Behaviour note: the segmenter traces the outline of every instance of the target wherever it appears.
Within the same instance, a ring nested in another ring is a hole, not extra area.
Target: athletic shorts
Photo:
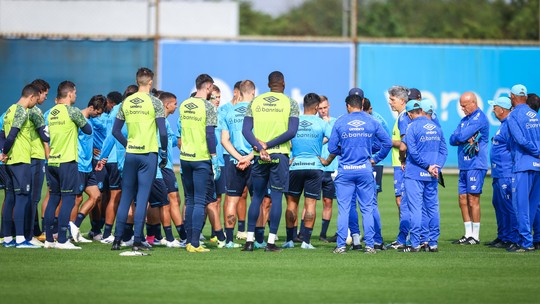
[[[153,182],[149,198],[150,207],[155,208],[164,206],[169,205],[167,189],[164,179],[159,178],[155,178]]]
[[[8,177],[6,170],[6,165],[2,164],[1,166],[0,164],[0,189],[4,189],[6,188],[6,184]]]
[[[401,167],[402,166],[395,166],[394,169],[394,183],[395,197],[399,197],[402,196],[402,186],[404,174],[404,172]]]
[[[178,191],[178,185],[177,180],[175,174],[173,170],[168,168],[162,168],[161,171],[163,178],[164,183],[165,183],[167,189],[167,193],[179,192]]]
[[[121,190],[121,179],[122,181],[120,169],[118,169],[118,164],[116,163],[108,163],[104,166],[106,167],[109,178],[108,183],[109,181],[109,189],[112,190]]]
[[[215,181],[211,179],[209,179],[207,183],[206,192],[206,200],[207,204],[210,203],[216,202],[217,200],[216,192],[215,187]]]
[[[104,167],[101,171],[97,171],[93,170],[95,178],[97,182],[98,188],[102,191],[109,188],[108,187],[109,183],[108,182],[108,175],[106,167]],[[93,168],[97,167],[96,166],[97,162],[96,158],[92,160]]]
[[[79,181],[78,166],[77,162],[73,161],[72,162],[56,164],[48,164],[50,193],[66,195],[70,194],[75,195],[79,193],[81,183]]]
[[[80,182],[79,188],[79,192],[76,194],[82,194],[87,187],[94,186],[98,186],[99,190],[99,186],[94,172],[93,171],[91,172],[78,172],[79,174],[79,184]]]
[[[19,163],[18,164],[6,165],[6,170],[9,181],[10,182],[6,182],[6,190],[12,191],[16,194],[30,194],[31,188],[32,177],[31,172],[31,164]]]
[[[377,188],[376,186],[377,193],[380,192],[382,192],[382,182],[383,172],[384,166],[380,165],[377,165],[373,167],[375,180]]]
[[[485,177],[488,170],[460,170],[459,174],[458,185],[458,194],[481,194]]]
[[[216,197],[226,193],[226,185],[227,179],[225,167],[220,167],[220,175],[219,179],[214,181],[215,185]]]
[[[248,184],[251,185],[250,178],[253,165],[248,167],[244,170],[240,170],[236,168],[236,160],[231,157],[225,164],[225,169],[227,177],[227,181],[226,185],[227,195],[235,197],[241,196],[245,188]]]
[[[269,186],[271,190],[279,191],[284,193],[288,192],[289,180],[289,159],[288,155],[275,153],[277,154],[271,154],[271,161],[269,162],[262,161],[259,156],[255,156],[252,172],[252,177],[263,177],[269,180]]]
[[[287,194],[288,195],[296,197],[300,197],[304,191],[304,197],[319,200],[322,186],[322,182],[323,170],[315,170],[305,169],[303,170],[293,170],[289,172],[289,188]]]
[[[336,194],[334,181],[332,177],[333,172],[325,171],[324,173],[323,171],[322,182],[322,197],[325,198],[336,199]]]

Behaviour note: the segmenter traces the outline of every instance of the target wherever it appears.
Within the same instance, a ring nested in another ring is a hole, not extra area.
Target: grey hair
[[[389,89],[388,90],[389,95],[392,96],[397,97],[404,100],[406,103],[408,100],[408,94],[409,90],[405,87],[401,86],[394,85],[396,86],[393,86]]]

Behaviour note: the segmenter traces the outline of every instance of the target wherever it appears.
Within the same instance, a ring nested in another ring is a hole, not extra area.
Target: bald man
[[[459,239],[453,242],[453,244],[471,245],[476,245],[480,243],[479,239],[480,223],[480,198],[482,191],[484,180],[488,167],[488,151],[489,123],[485,114],[478,106],[477,97],[473,92],[466,92],[460,98],[459,102],[462,110],[465,115],[450,138],[450,145],[458,147],[458,167],[460,171],[458,183],[459,203],[465,228],[465,235]]]

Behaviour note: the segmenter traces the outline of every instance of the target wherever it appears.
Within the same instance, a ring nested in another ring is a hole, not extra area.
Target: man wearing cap
[[[472,92],[466,92],[460,98],[460,106],[465,115],[456,129],[451,136],[449,141],[451,146],[458,146],[458,167],[460,171],[458,182],[459,203],[465,228],[465,235],[452,243],[471,245],[479,244],[480,216],[480,197],[488,165],[487,159],[489,130],[489,123],[486,116],[478,106],[476,95]]]
[[[493,112],[496,117],[501,123],[499,128],[491,140],[492,144],[490,153],[493,194],[492,201],[496,216],[497,226],[497,238],[485,245],[499,248],[508,247],[509,245],[517,242],[517,222],[512,205],[512,191],[511,187],[512,177],[512,159],[507,117],[510,113],[512,105],[509,97],[500,97],[488,102],[493,108]]]
[[[372,166],[386,157],[392,146],[391,139],[379,123],[368,114],[362,111],[363,91],[356,95],[352,94],[345,99],[348,113],[337,119],[331,134],[328,145],[330,155],[327,161],[333,159],[335,155],[340,155],[340,159],[337,176],[335,182],[338,205],[338,234],[337,245],[334,252],[338,254],[345,253],[345,242],[349,220],[350,203],[356,203],[355,198],[359,201],[365,235],[366,253],[377,253],[374,248],[373,207],[373,197],[375,193],[375,185]],[[372,156],[372,148],[374,137],[381,142],[381,150]]]
[[[402,138],[405,136],[407,128],[410,122],[410,119],[405,110],[406,104],[409,99],[409,90],[402,86],[393,86],[388,90],[389,98],[389,104],[392,110],[398,112],[398,117],[393,127],[391,136],[392,142],[392,165],[394,169],[394,185],[396,202],[399,212],[400,219],[399,232],[396,240],[389,245],[389,248],[397,249],[401,249],[405,248],[406,240],[409,233],[409,223],[410,217],[408,208],[405,201],[402,200],[402,193],[403,171],[399,157],[399,150]],[[419,98],[416,96],[411,96],[412,99]]]
[[[447,155],[447,149],[442,130],[426,117],[421,107],[421,102],[413,98],[406,104],[406,109],[412,120],[400,148],[402,161],[406,154],[406,161],[404,177],[404,187],[411,218],[411,246],[404,247],[403,252],[419,252],[421,247],[423,212],[426,218],[430,219],[427,232],[428,252],[438,252],[438,238],[440,234],[438,190],[438,184],[437,180],[440,170],[446,161]]]
[[[514,109],[508,117],[508,127],[510,135],[513,159],[512,200],[513,206],[517,216],[519,237],[517,246],[512,246],[507,249],[513,252],[526,252],[535,250],[540,244],[536,232],[534,240],[532,234],[532,225],[535,219],[536,213],[539,207],[540,199],[540,126],[537,112],[533,110],[526,104],[527,96],[527,91],[524,85],[519,84],[512,87],[510,97]]]

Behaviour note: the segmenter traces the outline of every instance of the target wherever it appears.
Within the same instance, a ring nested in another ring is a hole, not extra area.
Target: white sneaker
[[[51,242],[45,241],[44,244],[44,248],[47,249],[52,249],[56,247],[56,242]]]
[[[161,239],[158,245],[164,246],[168,246],[167,245],[169,242],[164,238],[162,239]]]
[[[92,238],[94,241],[101,241],[103,238],[103,236],[100,232],[99,234],[93,235]]]
[[[178,240],[180,245],[180,248],[186,248],[187,244],[186,245],[186,240]]]
[[[236,239],[241,240],[246,240],[247,238],[247,232],[243,231],[244,232],[239,231],[238,233],[237,231]]]
[[[217,244],[217,248],[223,248],[225,247],[227,243],[226,240],[220,241],[218,239]]]
[[[81,243],[91,243],[92,241],[83,237],[82,234],[79,233],[78,242]]]
[[[142,239],[141,244],[144,246],[148,248],[151,248],[154,247],[145,240],[143,240]],[[128,246],[131,246],[133,245],[133,238],[129,241],[131,241],[131,245]]]
[[[310,243],[302,242],[301,247],[303,249],[317,249]]]
[[[133,238],[132,236],[130,240],[125,242],[123,241],[121,242],[121,246],[124,247],[129,247],[133,246],[134,240],[134,236]]]
[[[62,244],[63,243],[57,243],[55,247],[57,249],[75,250],[78,250],[82,248],[77,246],[68,241],[66,241],[66,242]]]
[[[169,248],[182,248],[181,243],[177,240],[176,240],[169,242],[170,241],[166,241],[166,247]]]
[[[71,235],[72,236],[74,241],[76,242],[80,242],[79,241],[80,232],[79,227],[77,227],[74,223],[70,221],[69,223],[69,227]]]
[[[206,239],[202,233],[201,232],[199,239],[201,241],[205,241]]]
[[[38,238],[33,237],[30,241],[31,244],[34,245],[42,247],[44,247],[44,243],[43,243],[38,240],[36,239]]]
[[[114,236],[111,234],[110,236],[104,239],[100,239],[102,240],[100,242],[104,244],[112,244],[114,240]]]

